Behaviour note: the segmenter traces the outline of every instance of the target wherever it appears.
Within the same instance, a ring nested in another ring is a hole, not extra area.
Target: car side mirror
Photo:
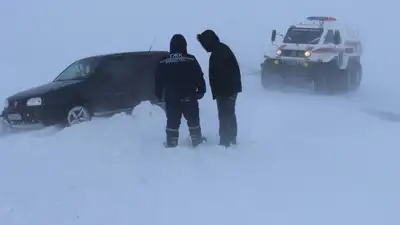
[[[340,32],[336,31],[334,35],[334,44],[337,45],[341,44],[341,39]]]
[[[272,30],[271,38],[271,42],[274,42],[276,40],[276,36],[277,34],[276,30]]]

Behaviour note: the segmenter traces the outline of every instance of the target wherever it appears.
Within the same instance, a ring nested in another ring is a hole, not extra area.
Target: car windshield
[[[85,58],[87,59],[82,59],[77,61],[73,63],[69,66],[57,77],[56,77],[54,81],[76,80],[85,79],[91,75],[100,63],[100,58]]]
[[[318,44],[323,32],[323,28],[302,28],[294,27],[289,29],[284,38],[283,43],[306,44]]]

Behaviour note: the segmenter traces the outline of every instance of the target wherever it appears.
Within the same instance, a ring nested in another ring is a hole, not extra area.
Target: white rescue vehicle
[[[261,65],[261,81],[263,86],[267,89],[279,87],[283,87],[290,78],[300,79],[313,84],[314,90],[318,92],[328,92],[347,91],[357,90],[361,83],[362,73],[361,56],[363,51],[358,32],[349,29],[339,24],[336,19],[332,17],[314,16],[307,18],[306,22],[290,26],[285,35],[278,34],[275,29],[272,31],[271,40],[276,47],[264,55],[264,61]],[[280,44],[275,43],[277,35],[281,36],[282,40]]]

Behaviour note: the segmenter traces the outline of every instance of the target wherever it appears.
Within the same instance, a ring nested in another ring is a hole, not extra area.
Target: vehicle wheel
[[[336,86],[336,90],[343,93],[347,93],[352,91],[356,91],[359,87],[361,82],[362,74],[361,67],[358,63],[354,62],[349,62],[349,63],[348,67],[344,70],[340,70],[336,77],[335,86]]]
[[[335,65],[331,65],[318,69],[314,78],[314,88],[315,92],[319,93],[332,94],[336,94],[345,92],[349,92],[350,78],[350,74],[348,69],[344,70],[340,69]]]
[[[346,69],[347,70],[340,70],[335,74],[332,77],[332,91],[338,93],[345,93],[349,91],[350,89],[350,79],[351,75],[350,70]]]
[[[327,81],[326,76],[322,74],[316,74],[314,77],[313,81],[314,85],[314,92],[318,93],[322,93],[326,91],[327,83],[326,85]]]
[[[78,105],[79,106],[74,106],[68,110],[67,116],[66,121],[67,119],[67,125],[70,126],[84,122],[90,121],[91,119],[91,114],[89,110],[84,106]]]
[[[357,62],[353,62],[351,65],[350,72],[350,87],[352,91],[357,91],[359,88],[361,83],[362,77],[362,68],[361,64]]]
[[[329,65],[321,65],[314,70],[313,73],[314,92],[318,93],[319,94],[326,94],[331,93],[334,87],[335,79],[334,75],[335,76],[336,74],[334,73]]]
[[[283,88],[284,84],[282,76],[279,75],[271,72],[264,69],[262,69],[261,74],[261,83],[264,89],[269,90],[279,90]]]

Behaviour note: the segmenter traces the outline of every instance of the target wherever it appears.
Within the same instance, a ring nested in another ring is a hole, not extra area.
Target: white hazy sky
[[[0,8],[0,26],[2,30],[0,38],[0,67],[3,72],[1,80],[17,77],[34,76],[46,80],[53,78],[61,69],[75,59],[92,54],[105,53],[114,51],[147,50],[155,35],[157,39],[154,49],[167,49],[170,37],[174,33],[182,33],[188,38],[189,50],[205,61],[206,55],[194,38],[196,33],[208,28],[215,29],[224,41],[231,45],[244,67],[257,70],[264,51],[268,46],[271,29],[278,28],[284,29],[291,23],[296,22],[310,15],[330,15],[362,29],[367,52],[366,60],[370,58],[374,65],[365,64],[366,69],[378,72],[388,67],[393,68],[395,61],[390,59],[390,54],[395,54],[392,40],[397,42],[395,14],[397,4],[390,0],[376,1],[347,0],[325,1],[312,0],[306,1],[284,0],[279,1],[263,0],[231,1],[222,0],[218,1],[209,0],[188,2],[175,0],[167,1],[153,1],[119,0],[112,1],[96,0],[61,0],[57,1],[47,0],[15,0],[3,2]]]
[[[155,109],[145,104],[136,117],[118,116],[109,120],[95,121],[48,136],[40,132],[0,139],[0,225],[53,225],[57,224],[80,225],[162,225],[225,225],[264,224],[279,225],[399,225],[399,163],[399,126],[363,112],[363,108],[391,108],[400,112],[399,75],[397,69],[398,39],[396,15],[399,5],[393,0],[370,1],[352,0],[321,1],[267,0],[140,1],[131,0],[2,0],[0,7],[0,99],[17,91],[48,82],[74,60],[88,55],[120,51],[147,50],[155,35],[157,39],[154,49],[168,49],[170,37],[175,33],[183,33],[187,38],[190,52],[199,58],[205,72],[208,67],[206,53],[195,40],[195,34],[211,27],[235,51],[244,71],[257,70],[269,43],[271,29],[284,30],[291,24],[311,15],[325,15],[334,16],[361,29],[365,51],[363,58],[364,78],[361,90],[351,98],[272,93],[262,91],[258,78],[243,75],[244,93],[239,96],[237,111],[239,122],[240,144],[237,151],[221,151],[212,144],[201,151],[188,151],[186,147],[170,152],[160,147],[165,135],[165,117],[159,110],[150,117],[148,111]],[[201,117],[204,133],[216,144],[218,125],[215,103],[207,96],[201,102]],[[182,125],[182,137],[187,136],[187,128]]]

